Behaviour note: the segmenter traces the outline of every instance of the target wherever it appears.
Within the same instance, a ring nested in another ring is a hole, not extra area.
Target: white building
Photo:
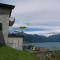
[[[5,44],[10,46],[14,48],[16,48],[22,50],[23,40],[23,38],[21,37],[8,37],[8,33],[9,23],[9,19],[11,15],[12,9],[14,9],[15,6],[6,4],[0,3],[0,43],[5,43]]]

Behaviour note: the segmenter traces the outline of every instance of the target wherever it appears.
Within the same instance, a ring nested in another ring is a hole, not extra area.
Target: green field
[[[51,54],[52,59],[56,60],[60,60],[60,50],[56,50],[58,51],[53,51]]]
[[[6,46],[0,46],[0,60],[39,60],[39,58],[35,55],[26,51],[20,51]]]
[[[47,58],[46,56],[42,57],[40,57],[42,56],[38,57],[35,55],[31,53],[30,52],[17,50],[6,46],[0,46],[0,60],[48,60],[48,59],[49,55]],[[60,50],[58,51],[52,51],[50,54],[52,55],[50,57],[52,58],[49,58],[49,59],[54,60],[60,60]]]

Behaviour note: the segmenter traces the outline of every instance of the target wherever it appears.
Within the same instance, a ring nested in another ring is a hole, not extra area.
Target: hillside
[[[40,35],[33,34],[35,35],[28,34],[24,34],[24,42],[27,43],[36,43],[49,42],[60,42],[60,34],[53,35],[48,37]]]
[[[39,60],[39,58],[31,53],[24,51],[20,51],[6,46],[0,46],[0,60]]]

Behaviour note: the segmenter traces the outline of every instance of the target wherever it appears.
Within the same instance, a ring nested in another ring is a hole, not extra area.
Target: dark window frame
[[[0,23],[0,31],[2,31],[2,23]]]

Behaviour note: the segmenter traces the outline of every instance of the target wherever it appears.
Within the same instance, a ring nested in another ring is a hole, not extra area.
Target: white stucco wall
[[[21,37],[22,38],[18,37],[8,37],[8,41],[7,42],[8,46],[12,47],[13,48],[20,49],[18,50],[23,50],[23,38]]]
[[[2,23],[2,30],[4,37],[5,43],[7,43],[7,42],[8,38],[7,40],[8,36],[8,32],[9,24],[9,20],[8,15],[0,15],[0,23]]]

